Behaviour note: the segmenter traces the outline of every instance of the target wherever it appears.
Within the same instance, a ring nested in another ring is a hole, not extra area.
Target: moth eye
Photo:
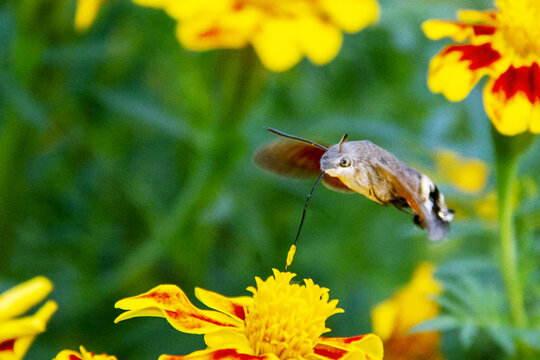
[[[343,157],[340,161],[340,163],[339,163],[341,167],[349,167],[351,164],[351,159],[347,157]]]

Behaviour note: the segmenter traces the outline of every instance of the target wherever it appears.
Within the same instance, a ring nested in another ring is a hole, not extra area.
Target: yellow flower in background
[[[46,277],[37,277],[16,286],[6,291],[0,295],[0,360],[17,360],[22,359],[28,350],[35,337],[39,334],[45,331],[47,323],[58,307],[54,301],[48,301],[33,315],[18,317],[43,300],[49,294],[53,287],[52,283]]]
[[[176,329],[182,332],[203,335],[208,348],[185,356],[167,355],[160,356],[159,360],[176,359],[217,360],[221,359],[256,360],[269,359],[273,360],[300,359],[320,360],[329,359],[348,359],[371,360],[382,359],[383,352],[381,340],[373,334],[361,335],[348,338],[326,338],[321,335],[331,330],[325,327],[326,318],[344,311],[336,307],[338,300],[329,300],[328,289],[320,287],[310,279],[304,279],[304,285],[290,283],[295,274],[273,270],[274,275],[264,281],[256,276],[256,287],[247,287],[254,296],[229,298],[214,292],[196,288],[195,293],[198,299],[213,310],[202,310],[195,307],[180,288],[174,285],[161,285],[143,294],[118,301],[115,306],[128,311],[120,315],[115,322],[135,317],[146,316],[163,317]]]
[[[483,93],[485,110],[497,130],[503,135],[514,135],[525,132],[540,133],[540,0],[498,0],[494,3],[499,9],[488,11],[465,10],[458,13],[459,21],[428,20],[422,26],[427,37],[433,40],[449,37],[458,42],[466,42],[465,44],[448,46],[432,59],[429,69],[428,86],[434,93],[442,93],[449,101],[459,101],[465,98],[479,80],[486,74],[489,78]]]
[[[427,263],[422,263],[416,269],[410,282],[391,298],[379,304],[371,312],[373,332],[383,340],[386,360],[429,360],[442,359],[439,349],[440,337],[439,332],[431,332],[412,334],[407,333],[414,326],[424,321],[434,317],[439,314],[439,306],[432,298],[442,292],[442,285],[434,277],[435,268],[433,264]]]
[[[462,192],[473,194],[480,192],[485,188],[489,173],[489,169],[487,164],[481,160],[476,158],[465,158],[450,150],[443,149],[438,151],[435,156],[436,171],[447,181],[451,183],[454,187]]]
[[[251,44],[264,65],[272,71],[284,71],[292,67],[305,56],[319,66],[331,61],[339,52],[342,41],[342,31],[354,33],[377,21],[380,15],[377,0],[132,0],[139,5],[165,9],[170,16],[177,20],[177,38],[188,50],[201,51],[219,48],[241,48]]]
[[[78,0],[77,5],[75,16],[75,27],[77,31],[83,32],[87,30],[92,25],[96,18],[100,8],[104,0]]]
[[[64,350],[59,353],[53,360],[117,360],[116,356],[111,356],[104,353],[102,354],[94,354],[93,352],[89,352],[82,346],[80,346],[80,352],[69,350]]]

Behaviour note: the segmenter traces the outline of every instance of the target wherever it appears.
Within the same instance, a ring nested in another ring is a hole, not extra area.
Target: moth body
[[[339,144],[328,147],[300,138],[281,133],[272,129],[276,134],[309,143],[289,142],[280,142],[269,145],[259,150],[255,156],[255,161],[263,168],[285,176],[302,177],[324,172],[323,183],[332,190],[348,192],[356,192],[365,196],[375,202],[385,206],[394,206],[398,209],[415,215],[414,221],[429,232],[430,240],[438,240],[443,238],[449,229],[449,223],[453,220],[454,212],[447,208],[444,197],[432,181],[425,175],[403,163],[391,153],[367,140],[345,142],[347,138],[346,134]],[[318,160],[319,164],[314,163]]]

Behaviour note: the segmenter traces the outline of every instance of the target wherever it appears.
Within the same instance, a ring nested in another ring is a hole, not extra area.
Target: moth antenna
[[[342,150],[342,144],[347,141],[348,137],[348,134],[344,134],[342,138],[339,143],[339,151],[341,154]]]
[[[307,143],[311,145],[324,150],[328,150],[328,148],[327,147],[307,139],[288,134],[272,128],[267,128],[268,131],[280,136],[296,140]]]
[[[307,198],[303,209],[301,220],[299,227],[293,246],[296,247],[301,231],[305,218],[307,207],[311,199],[313,193],[315,189],[318,185],[322,178],[325,174],[324,170],[316,181]],[[286,271],[288,266],[288,264],[285,268]]]

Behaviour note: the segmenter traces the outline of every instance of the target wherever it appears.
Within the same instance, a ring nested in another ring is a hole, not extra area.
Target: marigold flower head
[[[292,67],[305,56],[318,65],[326,64],[336,56],[342,44],[342,30],[349,33],[357,32],[378,20],[379,12],[377,0],[133,0],[136,4],[164,9],[178,22],[176,34],[180,42],[190,50],[201,51],[219,48],[241,48],[252,44],[263,64],[269,69],[275,71],[284,71]]]
[[[391,298],[380,303],[372,309],[371,317],[374,333],[380,336],[383,341],[385,350],[385,360],[434,360],[442,359],[439,350],[440,336],[439,332],[430,332],[414,334],[408,334],[409,330],[414,326],[437,315],[439,311],[439,305],[431,298],[442,291],[442,286],[434,277],[435,268],[433,264],[427,263],[421,263],[416,269],[410,282]]]
[[[465,98],[479,80],[486,74],[489,78],[483,93],[485,110],[497,130],[503,135],[514,135],[525,132],[540,133],[540,26],[540,2],[536,0],[496,0],[497,10],[485,11],[466,10],[458,13],[459,21],[428,20],[422,26],[427,37],[434,40],[449,37],[464,44],[448,46],[432,59],[429,69],[428,86],[434,93],[442,93],[449,101],[459,101]]]
[[[139,316],[149,316],[164,317],[173,327],[182,332],[205,335],[205,341],[208,348],[185,356],[161,355],[160,360],[198,359],[205,360],[233,359],[246,360],[270,360],[307,359],[314,360],[355,358],[365,360],[382,359],[382,344],[379,338],[372,334],[363,335],[347,338],[326,338],[321,335],[331,330],[325,326],[326,319],[332,315],[344,311],[336,307],[338,300],[329,300],[328,289],[320,287],[308,279],[304,279],[304,285],[290,283],[295,274],[274,270],[274,275],[264,281],[256,276],[256,287],[247,287],[253,297],[243,297],[229,298],[219,294],[198,288],[195,292],[198,299],[213,310],[202,310],[195,307],[188,299],[181,289],[173,285],[161,285],[143,294],[121,300],[116,303],[116,307],[127,310],[117,318],[115,322]]]
[[[97,354],[87,351],[81,344],[80,348],[80,352],[69,350],[64,350],[59,353],[53,360],[118,360],[115,356],[108,355],[104,353],[102,354]]]
[[[5,360],[19,360],[23,358],[36,336],[45,331],[47,322],[57,309],[57,304],[53,301],[47,301],[35,314],[16,318],[21,315],[40,302],[47,296],[52,289],[52,283],[46,277],[37,277],[16,286],[0,294],[0,359]]]

